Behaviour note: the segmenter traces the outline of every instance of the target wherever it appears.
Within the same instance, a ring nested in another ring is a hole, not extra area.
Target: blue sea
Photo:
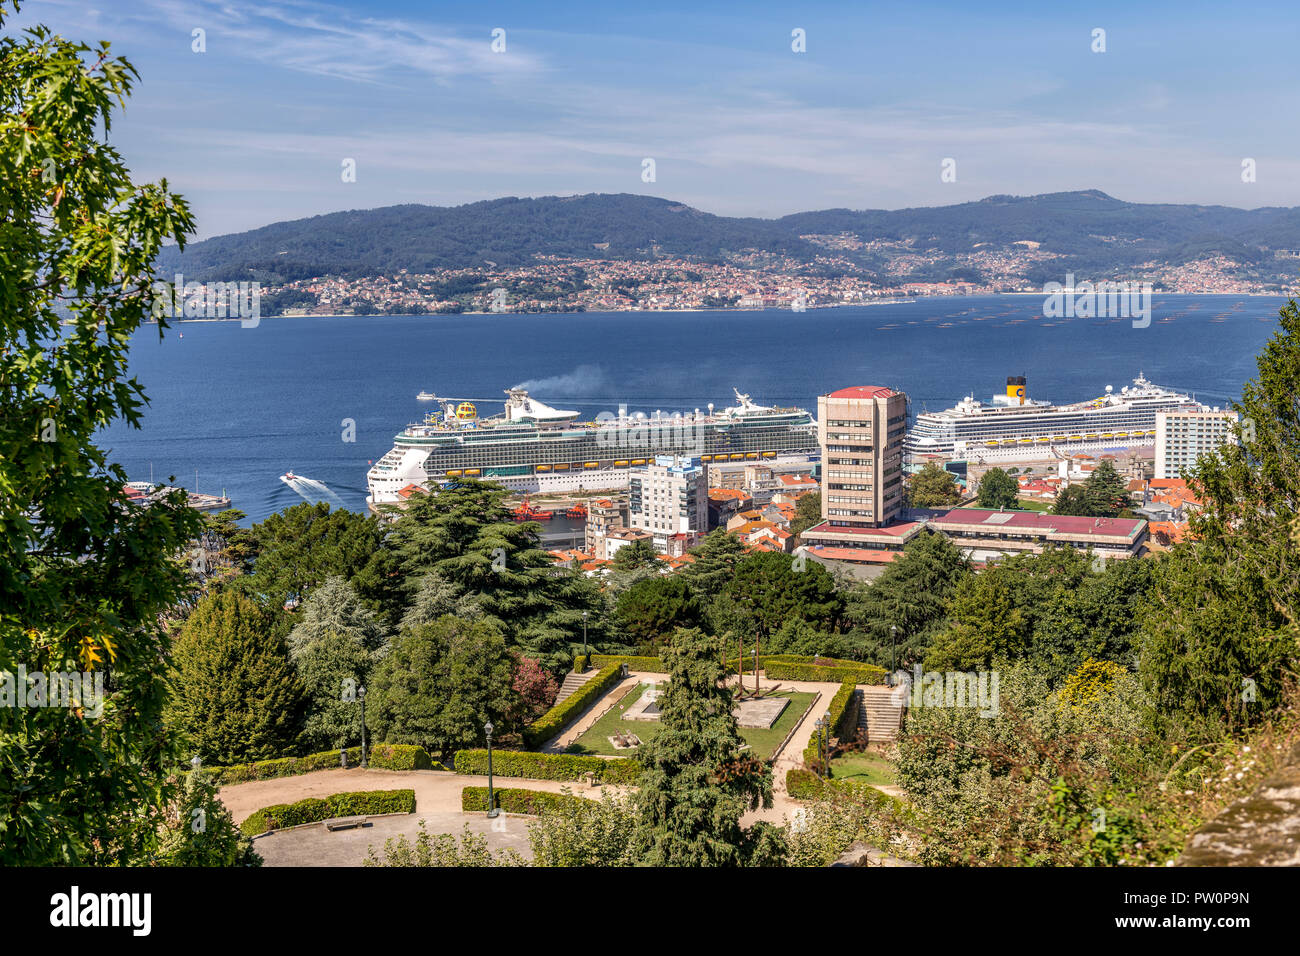
[[[1043,318],[1043,296],[941,297],[898,304],[809,310],[372,317],[269,317],[250,329],[235,321],[177,323],[159,340],[156,326],[141,328],[132,339],[131,369],[151,400],[140,431],[116,425],[101,437],[132,480],[168,481],[206,493],[224,493],[255,522],[306,498],[364,511],[366,469],[392,446],[394,434],[436,406],[415,400],[421,390],[476,402],[480,414],[496,414],[506,388],[523,384],[541,401],[591,417],[625,403],[631,411],[687,411],[734,404],[733,386],[761,403],[815,408],[817,395],[848,385],[888,385],[910,395],[913,413],[946,408],[969,393],[985,400],[1004,389],[1006,375],[1026,375],[1030,397],[1060,403],[1095,397],[1109,384],[1118,389],[1141,373],[1158,384],[1193,393],[1206,404],[1227,405],[1256,374],[1255,357],[1275,330],[1283,298],[1156,295],[1150,326],[1135,329],[1129,319]],[[278,479],[288,469],[318,483],[295,490]]]

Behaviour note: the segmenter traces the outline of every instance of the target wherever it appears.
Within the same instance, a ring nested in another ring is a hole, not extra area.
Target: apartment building
[[[1181,478],[1202,455],[1215,451],[1224,444],[1235,441],[1234,426],[1239,418],[1238,413],[1215,408],[1210,410],[1166,412],[1157,413],[1155,447],[1155,480]]]

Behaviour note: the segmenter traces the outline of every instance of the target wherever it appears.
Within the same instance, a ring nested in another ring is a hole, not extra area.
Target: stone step
[[[554,704],[557,705],[573,694],[595,676],[598,670],[590,667],[586,672],[580,674],[572,672],[566,675]]]

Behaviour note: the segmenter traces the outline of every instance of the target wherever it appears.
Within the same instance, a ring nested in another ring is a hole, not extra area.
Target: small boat
[[[291,469],[287,472],[281,476],[281,480],[287,482],[291,482],[300,478],[294,474]]]
[[[436,395],[427,391],[422,391],[417,394],[417,400],[422,401],[432,401],[436,399]]]

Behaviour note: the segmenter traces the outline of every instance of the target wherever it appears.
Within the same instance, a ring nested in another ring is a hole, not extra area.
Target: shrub
[[[333,750],[301,757],[280,758],[226,767],[202,768],[219,786],[302,774],[320,770],[341,769],[338,750]],[[378,744],[368,747],[368,766],[373,769],[407,770],[447,770],[442,764],[436,762],[421,748],[409,745],[389,744]],[[349,770],[359,768],[361,755],[360,747],[347,748]]]
[[[849,726],[851,714],[848,705],[856,690],[856,680],[851,678],[844,681],[830,702],[827,712],[829,729],[828,736],[832,735],[841,740],[850,735],[850,730],[855,732],[857,728]],[[821,768],[817,735],[815,731],[804,752],[803,758],[805,766],[812,768]]]
[[[811,771],[793,767],[786,773],[786,786],[789,796],[794,799],[814,801],[823,800],[834,802],[845,801],[861,806],[883,809],[898,809],[900,805],[896,799],[874,787],[856,782],[821,778]]]
[[[570,804],[584,804],[589,802],[583,798],[568,794],[522,788],[494,788],[493,796],[497,807],[507,813],[539,815],[544,809],[557,809]],[[462,789],[462,810],[468,812],[484,811],[488,810],[487,798],[488,792],[486,787],[471,786]]]
[[[248,835],[341,817],[393,813],[412,813],[415,809],[415,794],[413,789],[399,790],[344,792],[321,798],[308,798],[295,803],[269,806],[255,812],[241,824],[241,829]]]
[[[630,671],[638,671],[656,673],[667,673],[666,668],[658,656],[636,656],[624,655],[590,654],[590,660],[593,666],[604,667],[611,665],[619,665],[626,663]]]
[[[871,684],[883,684],[886,672],[883,668],[858,662],[842,662],[820,657],[817,661],[831,661],[826,664],[814,663],[807,657],[800,662],[768,660],[764,668],[769,679],[811,681],[820,682],[852,680],[856,683]]]
[[[493,750],[493,773],[500,776],[565,781],[583,781],[585,773],[592,772],[598,782],[610,784],[636,785],[641,772],[640,764],[629,758],[608,759],[595,756],[571,754],[547,754],[532,752],[502,751]],[[453,764],[456,772],[462,774],[487,775],[487,751],[482,749],[457,751]]]
[[[523,730],[525,746],[536,747],[557,736],[587,708],[619,680],[620,667],[616,662],[604,666],[578,690],[544,714]]]

